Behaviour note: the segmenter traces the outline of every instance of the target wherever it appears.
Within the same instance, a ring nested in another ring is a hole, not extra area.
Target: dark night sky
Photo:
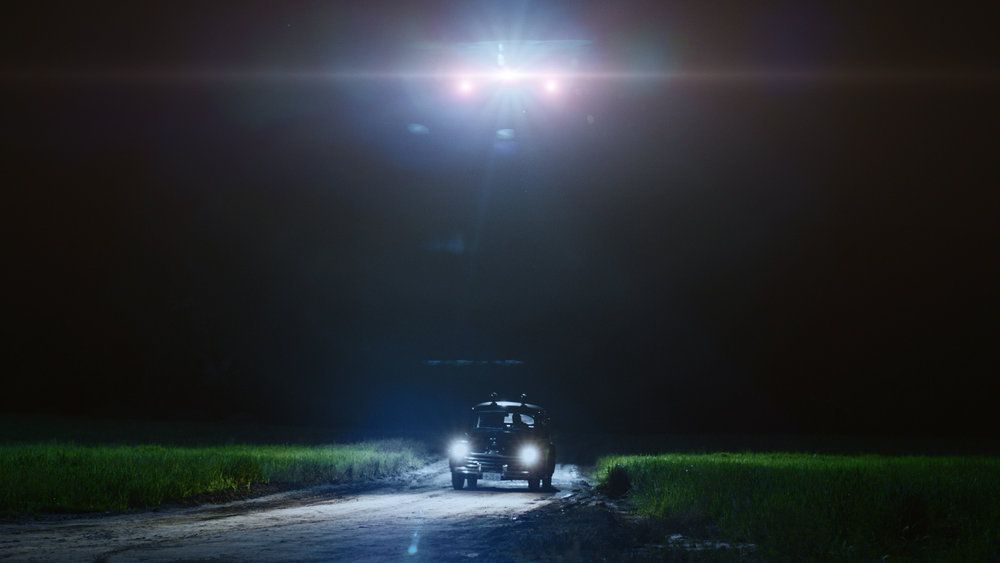
[[[996,433],[997,250],[1000,53],[993,23],[978,6],[803,2],[573,3],[406,3],[41,2],[6,10],[0,28],[4,283],[4,411],[207,419],[231,418],[389,429],[419,420],[440,423],[494,389],[514,397],[524,390],[570,424],[646,432]],[[426,87],[403,80],[331,80],[240,75],[257,70],[397,70],[413,62],[414,45],[500,39],[585,39],[593,42],[586,63],[596,70],[661,71],[758,70],[756,79],[594,80],[556,116],[541,116],[532,133],[500,152],[482,124],[439,127]],[[516,365],[427,365],[426,360],[517,360]],[[430,135],[409,134],[410,122],[428,123]],[[808,77],[766,76],[788,70],[811,71]]]

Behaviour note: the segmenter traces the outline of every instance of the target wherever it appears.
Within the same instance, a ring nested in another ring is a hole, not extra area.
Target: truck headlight
[[[524,465],[531,466],[537,463],[540,457],[540,452],[537,446],[529,444],[522,447],[519,454],[519,458]]]
[[[469,446],[467,442],[463,440],[456,440],[449,446],[449,455],[454,459],[464,459],[469,451]]]

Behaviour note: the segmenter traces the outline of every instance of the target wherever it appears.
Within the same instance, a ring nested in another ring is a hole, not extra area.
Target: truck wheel
[[[552,480],[551,476],[543,478],[542,477],[541,485],[543,490],[548,490],[552,488]]]
[[[461,490],[464,484],[465,478],[464,476],[458,473],[452,473],[451,478],[452,476],[452,485],[455,490]]]
[[[539,479],[528,479],[527,481],[528,485],[528,489],[531,491],[537,491],[539,488]]]
[[[468,488],[475,488],[477,485],[478,478],[474,477],[466,477]]]

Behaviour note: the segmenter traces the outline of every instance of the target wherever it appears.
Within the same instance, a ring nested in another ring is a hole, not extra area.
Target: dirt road
[[[559,500],[567,501],[586,487],[576,466],[558,466],[551,491],[529,492],[524,482],[483,482],[474,490],[452,491],[446,462],[435,463],[405,480],[362,489],[332,486],[318,487],[221,505],[206,505],[193,508],[173,508],[115,515],[49,518],[23,523],[0,524],[0,559],[131,561],[136,560],[330,560],[355,561],[418,560],[508,560],[514,557],[498,543],[498,530],[530,512]]]

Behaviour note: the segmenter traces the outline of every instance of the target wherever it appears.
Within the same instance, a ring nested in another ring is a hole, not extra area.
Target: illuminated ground
[[[34,522],[0,524],[0,559],[85,560],[189,560],[193,559],[254,560],[329,560],[380,561],[404,558],[426,560],[457,559],[510,559],[510,553],[496,552],[499,529],[509,525],[526,513],[580,493],[584,485],[576,466],[561,465],[554,476],[554,491],[528,492],[525,482],[488,483],[474,490],[452,491],[445,461],[427,467],[407,481],[362,490],[331,487],[319,487],[223,505],[209,505],[193,508],[174,508],[117,515],[62,518],[48,517]]]

